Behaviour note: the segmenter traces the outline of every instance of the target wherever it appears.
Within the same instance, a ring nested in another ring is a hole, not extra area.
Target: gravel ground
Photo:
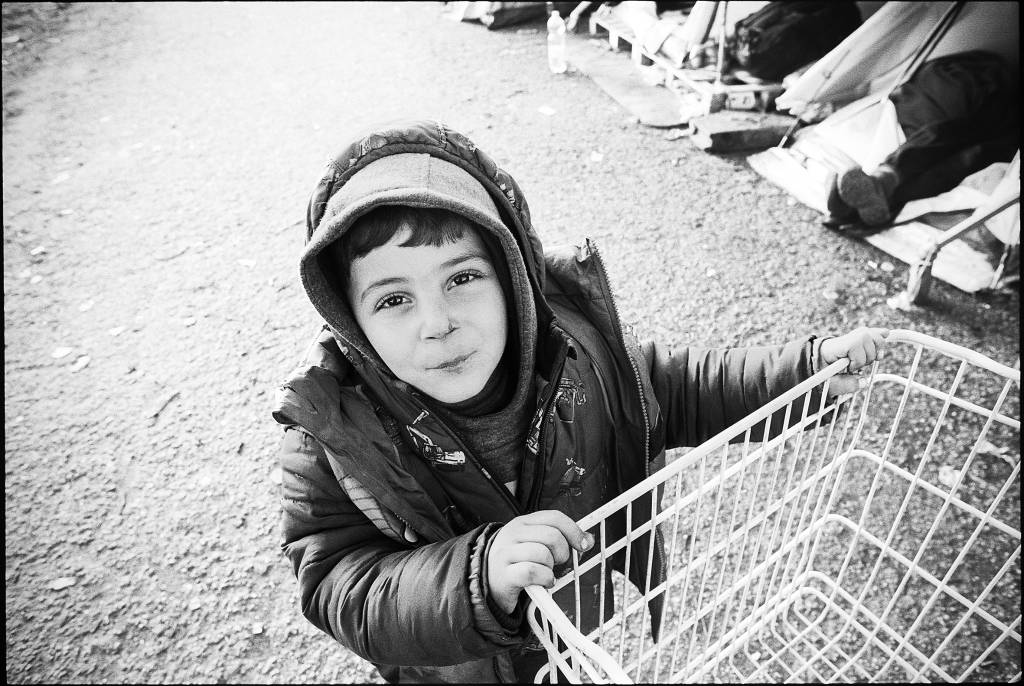
[[[441,18],[439,4],[49,4],[31,12],[4,4],[3,129],[6,675],[9,682],[285,682],[380,681],[372,669],[302,620],[290,568],[278,552],[275,452],[280,432],[267,413],[275,386],[297,360],[318,323],[296,279],[305,203],[326,159],[355,127],[396,115],[438,118],[466,134],[517,178],[527,195],[541,238],[547,245],[596,238],[608,263],[624,317],[667,344],[728,345],[780,342],[804,332],[840,332],[865,324],[914,329],[959,343],[1010,365],[1019,355],[1018,293],[971,297],[938,282],[928,308],[894,313],[884,302],[904,285],[907,269],[873,248],[822,229],[815,216],[749,170],[742,156],[710,157],[664,131],[640,127],[590,81],[576,73],[554,78],[546,69],[542,22],[493,32]]]

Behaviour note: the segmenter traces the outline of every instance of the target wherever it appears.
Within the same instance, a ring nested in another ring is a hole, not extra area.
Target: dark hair
[[[324,252],[330,260],[329,264],[320,263],[325,273],[334,275],[341,293],[345,293],[349,284],[351,263],[356,259],[389,242],[402,228],[409,228],[412,234],[402,243],[401,247],[437,246],[456,241],[464,235],[466,230],[475,227],[471,221],[453,211],[437,208],[420,208],[398,205],[382,205],[359,217],[342,237],[328,246]]]

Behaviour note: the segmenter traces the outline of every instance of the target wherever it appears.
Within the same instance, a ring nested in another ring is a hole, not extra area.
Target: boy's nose
[[[421,325],[421,336],[425,339],[443,339],[456,328],[452,320],[450,309],[443,300],[425,304]]]

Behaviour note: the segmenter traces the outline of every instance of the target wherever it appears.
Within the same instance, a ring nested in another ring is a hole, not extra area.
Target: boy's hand
[[[570,517],[556,510],[544,510],[517,517],[503,526],[498,532],[491,543],[486,561],[487,581],[492,598],[499,607],[508,614],[514,613],[520,591],[530,585],[552,586],[555,582],[553,567],[568,560],[570,555],[570,547],[582,552],[588,550],[593,544],[593,537],[582,530]]]
[[[885,339],[889,333],[889,329],[861,327],[845,335],[824,340],[819,349],[820,361],[826,366],[842,358],[849,358],[849,372],[854,372],[873,363],[877,359],[882,359],[885,345]],[[828,397],[832,397],[855,392],[861,388],[861,377],[852,373],[835,375],[829,385]]]

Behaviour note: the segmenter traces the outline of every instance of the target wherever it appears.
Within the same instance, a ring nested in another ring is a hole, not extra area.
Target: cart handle
[[[967,362],[1013,380],[1019,387],[1020,381],[1020,370],[999,363],[978,352],[953,343],[911,330],[893,329],[886,338],[886,342],[903,342],[930,348],[947,355]]]

